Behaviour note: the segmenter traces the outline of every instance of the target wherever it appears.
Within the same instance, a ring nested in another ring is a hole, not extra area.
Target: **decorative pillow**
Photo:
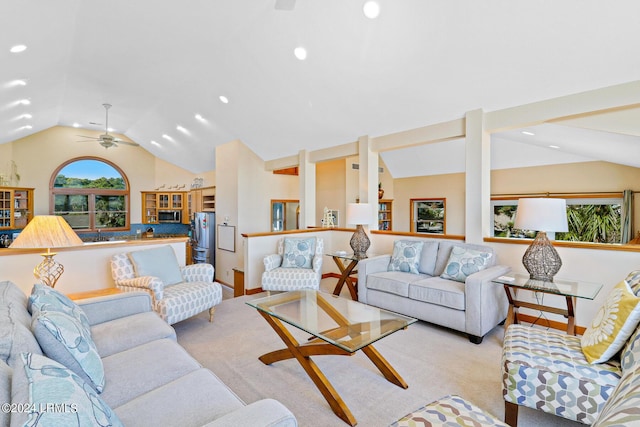
[[[443,272],[440,277],[458,281],[464,283],[469,275],[485,269],[489,264],[492,255],[491,253],[474,250],[458,246],[453,246],[450,256]]]
[[[640,292],[640,270],[635,270],[631,272],[630,272],[625,279],[625,280],[629,285],[631,287],[632,291],[636,296],[640,296],[639,294]]]
[[[128,255],[134,267],[137,277],[148,276],[152,276],[157,277],[167,286],[173,285],[184,281],[181,270],[174,251],[172,247],[167,245],[156,248],[131,252]]]
[[[60,312],[40,311],[32,322],[32,330],[45,355],[57,361],[72,370],[101,394],[105,384],[104,367],[94,342],[91,337],[90,330],[85,329],[79,321],[70,315]]]
[[[623,280],[612,289],[604,303],[581,338],[581,347],[586,358],[591,364],[606,362],[620,350],[634,331],[640,320],[640,298],[635,296],[627,282]]]
[[[35,284],[28,301],[28,309],[34,316],[40,311],[56,311],[65,313],[79,320],[88,331],[90,328],[89,320],[83,310],[78,305],[65,295],[51,287],[41,284]]]
[[[287,268],[312,268],[312,261],[315,251],[315,247],[316,237],[310,238],[284,238],[284,252],[283,256],[282,267]]]
[[[388,267],[388,271],[397,271],[406,272],[414,274],[419,274],[418,268],[422,250],[425,242],[406,240],[395,241],[393,252]]]
[[[62,365],[44,356],[23,352],[15,367],[12,379],[12,389],[13,401],[29,408],[29,410],[13,412],[11,416],[12,425],[51,426],[123,426],[121,421],[114,412],[95,391],[74,373]]]

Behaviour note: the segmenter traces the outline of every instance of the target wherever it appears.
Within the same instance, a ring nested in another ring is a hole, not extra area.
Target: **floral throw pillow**
[[[474,250],[459,246],[453,246],[448,262],[443,272],[440,277],[447,279],[458,281],[464,283],[469,275],[485,269],[489,266],[492,255],[491,253]]]
[[[414,274],[419,274],[419,264],[424,242],[405,240],[395,242],[393,252],[388,267],[388,271],[397,271],[406,272]]]
[[[14,401],[24,405],[28,410],[15,412],[11,416],[12,425],[47,426],[122,426],[122,423],[115,413],[96,392],[93,388],[88,385],[76,374],[61,364],[41,355],[29,353],[22,353],[15,367],[12,379],[12,394]]]
[[[315,237],[311,238],[284,238],[284,249],[282,267],[287,268],[312,268],[312,261],[315,250]]]
[[[42,284],[35,284],[29,297],[28,304],[28,308],[34,317],[40,311],[54,311],[66,313],[80,321],[85,329],[89,330],[90,326],[88,318],[82,309],[68,297],[55,289]]]
[[[634,331],[640,321],[640,298],[636,297],[628,283],[623,280],[611,290],[606,300],[597,313],[581,339],[581,346],[586,359],[592,364],[606,362],[620,350]]]
[[[85,329],[81,322],[72,316],[65,313],[52,311],[40,311],[32,321],[32,330],[46,356],[66,366],[72,370],[99,393],[103,390],[105,383],[105,376],[103,364],[89,330]]]

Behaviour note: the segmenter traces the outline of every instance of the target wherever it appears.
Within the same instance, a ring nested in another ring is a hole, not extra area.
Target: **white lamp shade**
[[[372,220],[372,208],[370,204],[366,203],[349,203],[347,207],[346,216],[346,220],[347,224],[362,225],[366,224],[370,224]]]
[[[518,206],[515,219],[514,228],[522,230],[528,230],[550,232],[568,232],[568,227],[566,209],[566,200],[555,198],[523,198],[518,200]]]

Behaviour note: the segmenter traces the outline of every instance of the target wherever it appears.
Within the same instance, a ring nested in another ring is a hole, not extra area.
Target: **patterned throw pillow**
[[[314,236],[313,238],[284,238],[284,252],[283,256],[282,267],[287,268],[312,268],[312,261],[315,251],[315,244],[316,240]]]
[[[90,330],[86,329],[77,319],[65,313],[52,311],[41,311],[32,319],[32,330],[45,355],[57,361],[72,370],[85,381],[101,393],[105,385],[104,366],[91,336]]]
[[[406,272],[414,274],[419,274],[418,270],[420,259],[424,244],[425,242],[405,240],[395,241],[393,252],[388,267],[388,271],[397,271]]]
[[[625,279],[625,280],[629,285],[636,296],[640,296],[640,270],[635,270],[631,272],[630,272]]]
[[[635,296],[627,282],[623,280],[612,289],[603,305],[599,310],[581,339],[581,346],[586,359],[591,363],[599,363],[606,362],[620,350],[634,331],[640,320],[640,298]]]
[[[458,281],[464,283],[469,275],[485,269],[489,265],[492,255],[491,253],[474,250],[458,246],[454,246],[451,251],[450,257],[444,270],[440,277]]]
[[[89,320],[83,310],[74,302],[70,298],[51,287],[41,284],[35,284],[28,301],[28,308],[34,317],[40,311],[55,311],[65,313],[79,320],[88,331],[90,328]]]
[[[14,412],[11,416],[12,425],[47,426],[122,426],[122,423],[115,413],[103,400],[98,394],[79,377],[64,366],[44,356],[30,353],[22,353],[12,378],[12,391],[13,401],[29,408],[29,410]]]

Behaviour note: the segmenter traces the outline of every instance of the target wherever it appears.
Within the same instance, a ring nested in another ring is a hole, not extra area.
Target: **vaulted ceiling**
[[[378,0],[380,15],[372,20],[363,15],[364,0],[296,0],[291,11],[276,8],[276,0],[127,0],[5,0],[0,3],[0,144],[58,125],[103,131],[105,123],[103,103],[110,103],[109,124],[115,133],[126,135],[156,156],[196,173],[215,169],[215,146],[239,139],[266,161],[353,141],[363,135],[378,136],[462,117],[465,112],[479,108],[491,111],[640,79],[640,3],[635,0],[604,1],[586,0]],[[553,156],[575,159],[596,159],[610,152],[599,138],[589,151],[579,143],[558,148]],[[549,134],[591,127],[582,123],[545,124],[536,132]],[[534,150],[549,150],[549,142],[537,143],[516,133],[506,133],[495,138],[516,140]],[[414,173],[397,162],[403,151],[383,155],[392,174]],[[293,53],[298,46],[307,49],[306,60],[299,60]],[[417,147],[412,159],[431,158]],[[23,44],[27,50],[11,54],[10,47]],[[623,142],[639,146],[637,138]],[[419,163],[416,170],[425,170],[425,163]],[[437,143],[427,149],[438,150]]]

